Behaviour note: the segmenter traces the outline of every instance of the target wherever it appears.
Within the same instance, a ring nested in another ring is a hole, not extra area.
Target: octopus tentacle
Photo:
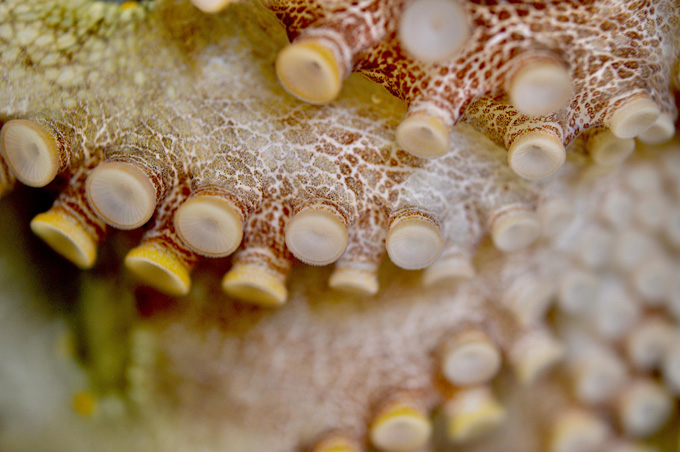
[[[476,2],[464,0],[239,2],[193,0],[195,5],[221,14],[204,15],[187,1],[7,0],[0,3],[0,118],[3,122],[0,158],[0,191],[20,181],[61,191],[52,210],[33,219],[34,230],[79,267],[91,267],[104,230],[147,228],[124,262],[146,285],[183,298],[178,304],[146,288],[134,291],[143,319],[134,318],[135,332],[111,325],[124,316],[101,316],[107,343],[131,344],[130,352],[116,351],[114,377],[126,383],[115,394],[140,417],[139,432],[150,426],[157,436],[133,446],[172,451],[185,447],[247,450],[348,452],[370,447],[397,452],[436,446],[446,435],[464,451],[469,440],[495,441],[489,431],[506,422],[518,450],[566,452],[637,449],[637,440],[656,435],[675,408],[671,400],[680,392],[680,352],[676,344],[680,302],[678,272],[680,170],[675,133],[678,60],[678,9],[675,1]],[[99,403],[82,390],[74,402],[82,422],[124,418],[103,394]],[[111,279],[117,263],[110,253],[83,280]],[[232,254],[231,263],[211,260],[190,276],[200,257],[219,258]],[[24,348],[13,328],[5,335],[10,348]],[[212,270],[227,271],[220,294]],[[381,262],[386,253],[397,267],[424,272],[404,272]],[[433,27],[432,42],[414,33]],[[86,309],[85,325],[94,328],[93,311]],[[114,241],[135,236],[112,231]],[[549,437],[542,445],[529,429]],[[80,303],[94,310],[88,292]],[[244,306],[234,300],[281,310]],[[29,261],[23,256],[8,271]]]

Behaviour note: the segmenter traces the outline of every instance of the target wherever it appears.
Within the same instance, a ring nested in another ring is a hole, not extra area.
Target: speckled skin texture
[[[465,6],[480,24],[472,43],[512,36],[513,30],[530,30],[531,39],[518,39],[501,52],[479,55],[479,64],[501,65],[510,56],[537,43],[557,50],[570,65],[576,94],[570,107],[550,118],[522,119],[497,91],[508,68],[488,77],[474,71],[454,77],[474,57],[467,47],[449,66],[427,67],[405,58],[393,67],[381,66],[400,51],[392,36],[400,3],[376,2],[370,21],[393,31],[350,43],[356,66],[414,107],[432,88],[453,120],[469,105],[467,120],[452,133],[450,152],[437,160],[416,159],[394,144],[393,131],[408,107],[375,83],[351,75],[339,99],[325,106],[304,105],[280,88],[272,67],[277,53],[285,44],[285,32],[265,9],[275,9],[293,39],[321,13],[319,4],[295,3],[304,17],[288,14],[289,3],[235,4],[219,15],[209,17],[182,0],[156,0],[150,3],[6,0],[0,3],[0,121],[29,117],[53,131],[63,149],[59,177],[46,193],[59,191],[56,204],[72,210],[102,247],[96,268],[78,274],[32,238],[21,237],[22,252],[15,254],[12,238],[28,231],[28,216],[48,208],[49,202],[23,187],[0,202],[10,220],[1,225],[0,293],[6,294],[1,324],[0,448],[7,451],[184,450],[295,452],[308,449],[327,432],[338,430],[367,446],[368,427],[378,407],[396,394],[406,394],[437,420],[431,450],[450,450],[443,432],[441,406],[457,392],[440,373],[442,345],[455,333],[472,326],[484,329],[503,354],[504,368],[490,387],[511,412],[505,425],[474,443],[454,446],[460,451],[502,450],[528,452],[549,450],[549,434],[562,411],[579,405],[611,425],[611,440],[637,441],[620,426],[616,401],[595,408],[573,395],[580,348],[573,346],[573,335],[614,349],[631,375],[657,379],[674,399],[680,391],[680,371],[670,363],[679,352],[671,346],[663,348],[664,360],[652,369],[638,369],[623,345],[646,317],[661,316],[678,335],[680,222],[680,168],[678,143],[642,150],[621,168],[595,168],[576,133],[600,122],[626,96],[647,92],[665,112],[675,114],[674,51],[672,2],[644,3],[640,13],[624,13],[620,23],[610,20],[620,2],[559,2],[529,6],[510,4]],[[310,267],[295,261],[284,245],[284,231],[292,215],[314,202],[335,210],[349,229],[349,248],[336,265],[376,273],[381,287],[375,298],[331,292],[327,282],[333,269]],[[158,204],[150,224],[134,232],[116,232],[94,214],[84,193],[84,178],[105,160],[133,162],[152,178]],[[383,260],[387,228],[401,212],[434,221],[444,240],[443,258],[462,255],[477,270],[475,277],[424,288],[421,272],[406,272]],[[243,246],[229,259],[201,259],[181,242],[171,221],[174,210],[193,193],[219,193],[235,203],[245,219]],[[507,167],[505,150],[513,127],[524,122],[559,127],[573,144],[566,164],[554,177],[537,183],[520,179]],[[127,251],[145,240],[173,253],[194,270],[191,295],[175,300],[135,283],[119,264]],[[496,220],[509,211],[534,212],[557,198],[565,201],[575,213],[558,234],[541,236],[531,247],[503,254],[486,235]],[[262,309],[228,298],[219,287],[220,277],[235,263],[256,264],[288,281],[289,301],[279,309]],[[525,355],[541,340],[564,344],[565,359],[526,387],[517,382]],[[568,307],[560,291],[564,277],[575,269],[593,276],[601,286],[583,310]],[[617,56],[618,25],[649,37],[649,44]],[[85,390],[97,400],[94,412],[71,408],[73,393]],[[613,192],[630,197],[633,207],[610,212],[603,207]],[[321,24],[340,24],[355,17],[340,4]],[[652,439],[665,452],[678,438],[670,426]],[[582,62],[603,56],[590,50],[598,47],[609,59],[595,77]],[[635,233],[653,244],[630,256],[627,233]],[[14,189],[13,177],[0,159],[0,187]],[[606,73],[619,59],[641,67]],[[662,262],[661,271],[644,280],[648,262]],[[547,300],[539,301],[537,283],[545,285]]]
[[[506,105],[502,114],[506,119],[501,126],[512,128],[507,138],[490,132],[490,137],[500,144],[512,143],[518,134],[526,132],[521,124],[529,122],[533,131],[546,122],[559,129],[559,135],[567,145],[583,131],[603,123],[619,105],[641,94],[649,95],[665,111],[676,117],[676,109],[668,88],[678,85],[677,74],[671,75],[678,52],[678,38],[672,31],[677,25],[677,2],[579,1],[533,2],[463,2],[474,28],[469,40],[450,61],[426,66],[409,57],[400,46],[396,34],[397,21],[382,18],[394,16],[395,2],[373,2],[384,6],[380,9],[360,4],[336,3],[274,2],[272,8],[287,26],[291,40],[328,35],[343,55],[349,54],[350,67],[383,85],[393,94],[407,102],[410,115],[421,111],[434,112],[447,124],[456,124],[478,97],[502,94],[507,82],[522,65],[545,54],[556,57],[568,66],[575,93],[568,106],[548,117],[536,119],[523,116]],[[481,122],[493,123],[494,111],[503,100],[492,97],[476,107],[470,118],[482,115]],[[330,22],[328,17],[345,19]]]

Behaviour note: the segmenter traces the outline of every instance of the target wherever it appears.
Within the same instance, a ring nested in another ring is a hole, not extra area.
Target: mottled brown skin
[[[635,96],[646,95],[674,118],[678,114],[670,89],[679,87],[675,67],[678,56],[677,10],[680,6],[676,1],[649,1],[631,2],[615,0],[611,1],[499,2],[463,2],[473,31],[463,47],[449,61],[428,65],[420,63],[407,55],[397,39],[395,13],[399,14],[402,4],[391,1],[361,3],[337,2],[326,5],[322,2],[272,2],[267,4],[283,22],[292,41],[309,36],[327,36],[351,56],[349,67],[386,87],[390,92],[407,103],[410,114],[436,110],[444,123],[450,126],[464,118],[499,145],[509,147],[517,137],[529,131],[556,128],[560,139],[568,146],[582,131],[604,124],[614,111]],[[510,105],[505,91],[509,80],[523,65],[545,54],[567,65],[575,92],[566,108],[545,117],[533,118],[520,114]],[[499,126],[500,131],[484,126],[498,121],[499,114],[507,119]]]

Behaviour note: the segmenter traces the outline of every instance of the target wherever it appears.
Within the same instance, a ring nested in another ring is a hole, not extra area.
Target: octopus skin
[[[278,75],[289,91],[310,102],[329,100],[323,87],[337,95],[342,79],[354,70],[379,83],[408,104],[408,114],[397,130],[396,138],[405,149],[416,155],[434,158],[448,151],[449,132],[461,119],[471,123],[498,144],[509,149],[509,163],[522,177],[541,178],[554,173],[564,161],[564,148],[585,131],[605,125],[621,140],[639,135],[656,120],[658,126],[671,131],[677,112],[669,87],[678,85],[672,68],[678,54],[678,38],[662,30],[672,31],[677,2],[451,2],[424,0],[416,2],[317,3],[272,1],[269,6],[285,22],[292,45],[280,53],[277,63]],[[305,75],[310,62],[323,57],[327,72],[337,72],[339,77],[325,84],[296,86],[296,80]],[[409,37],[437,33],[455,44],[447,57],[431,60],[427,52],[439,43],[435,40],[412,43]],[[459,37],[444,34],[452,27],[470,28]],[[409,19],[420,9],[420,21]]]
[[[5,450],[109,450],[346,451],[502,450],[563,452],[673,450],[676,399],[680,391],[680,277],[680,145],[673,137],[677,115],[679,10],[678,2],[448,2],[464,31],[448,55],[432,59],[410,43],[408,13],[433,11],[427,1],[210,3],[169,0],[138,2],[8,0],[0,3],[0,191],[9,220],[2,225],[3,335],[0,446]],[[520,93],[543,73],[568,97],[538,114]],[[303,86],[331,88],[332,96],[311,99],[299,90]],[[56,254],[30,236],[11,242],[28,225]],[[304,73],[309,57],[321,76]],[[73,313],[55,313],[58,299]],[[20,184],[44,188],[42,198]],[[60,266],[59,254],[77,268]],[[54,203],[38,214],[46,196]]]

